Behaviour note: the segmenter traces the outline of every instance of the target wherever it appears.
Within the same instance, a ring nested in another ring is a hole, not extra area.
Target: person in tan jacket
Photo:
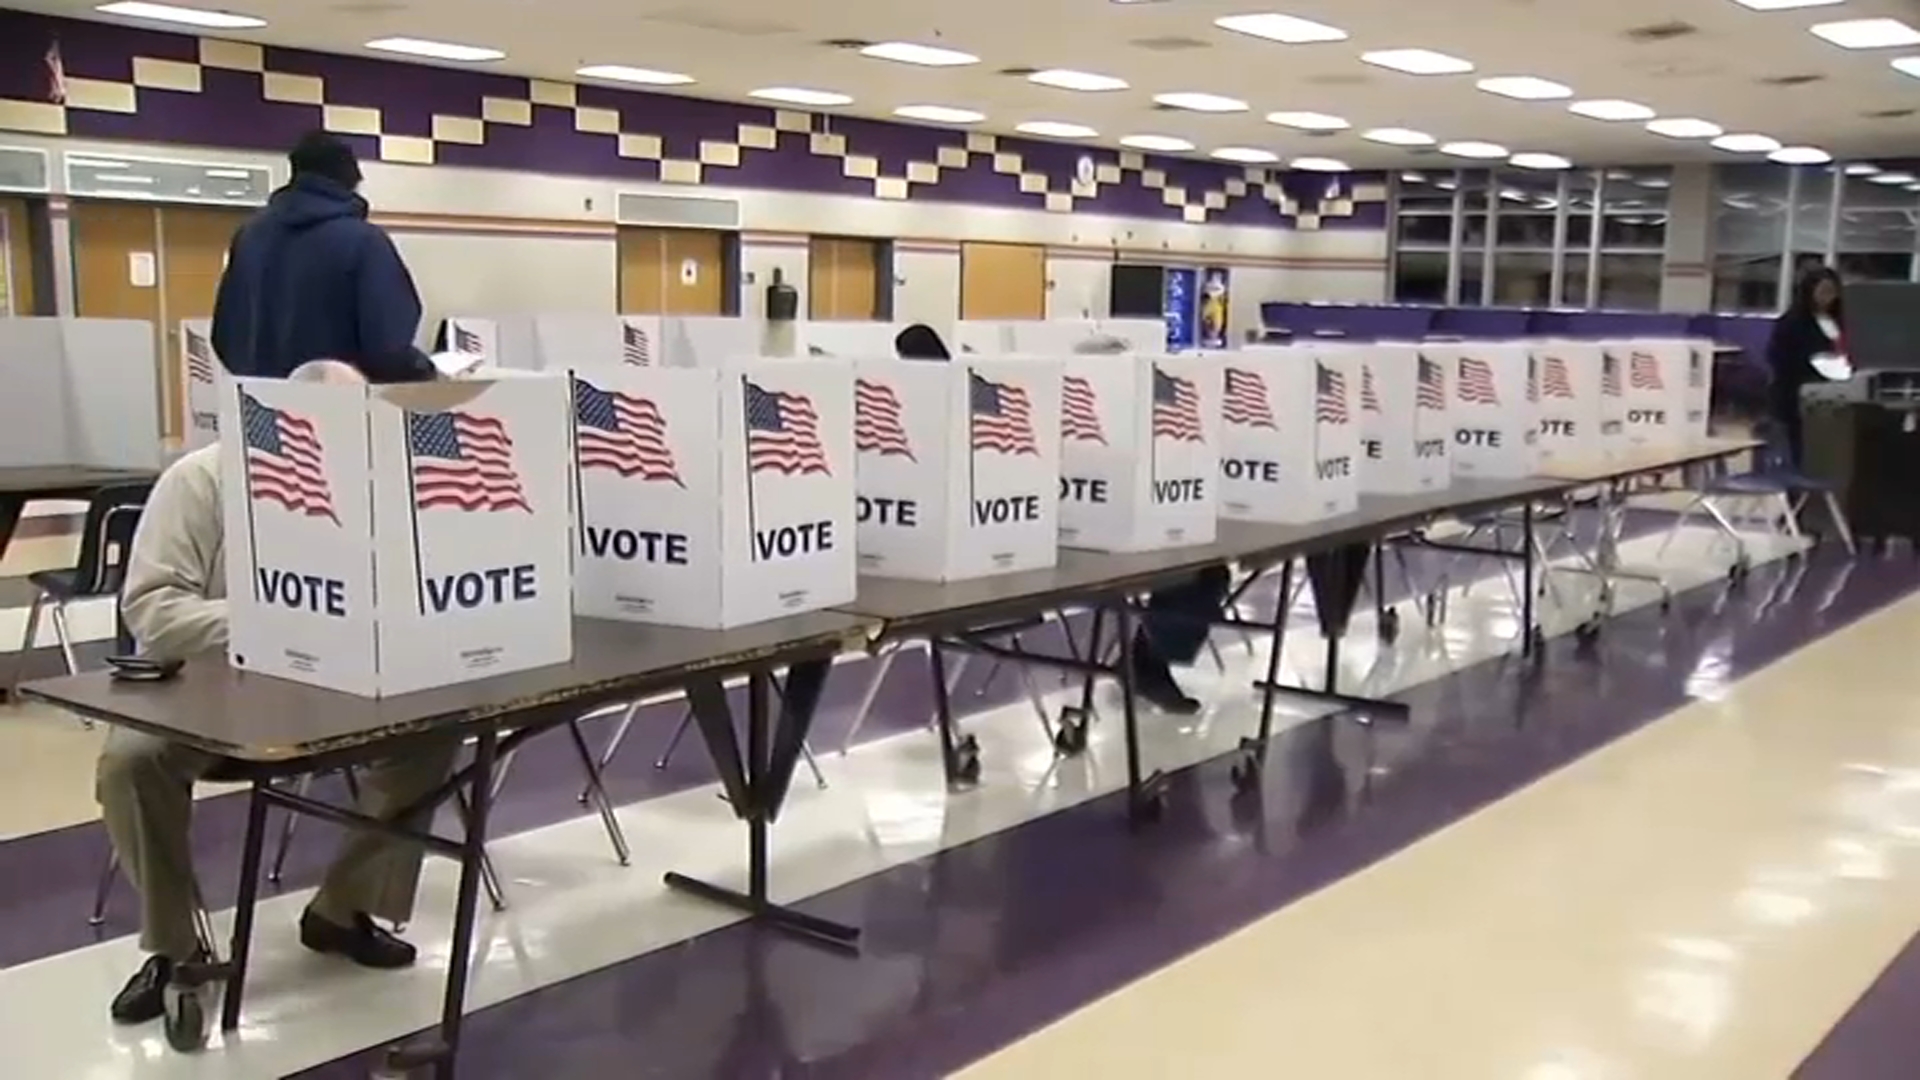
[[[204,956],[210,947],[195,928],[200,902],[189,839],[193,784],[218,764],[218,758],[129,728],[113,729],[97,763],[96,794],[120,865],[142,897],[141,947],[151,955],[111,1003],[111,1015],[119,1023],[143,1023],[163,1015],[165,989],[177,966]],[[189,452],[165,471],[150,496],[131,546],[121,603],[124,621],[141,654],[163,660],[226,649],[228,632],[219,446]],[[374,921],[405,922],[410,916],[423,855],[419,845],[371,831],[352,831],[300,921],[300,941],[309,948],[374,968],[402,968],[415,962],[416,949]],[[451,773],[456,744],[417,750],[367,769],[361,779],[362,813],[388,817],[440,787]],[[290,376],[299,381],[363,382],[352,366],[315,360]]]

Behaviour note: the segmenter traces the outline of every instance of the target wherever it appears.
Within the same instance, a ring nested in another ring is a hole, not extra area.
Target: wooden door
[[[874,320],[878,313],[881,244],[877,240],[815,236],[809,242],[809,318],[815,320]]]
[[[162,331],[161,373],[164,407],[163,435],[172,440],[185,432],[186,404],[180,391],[183,385],[178,327],[181,320],[211,317],[232,234],[251,217],[252,210],[226,207],[166,206],[159,210],[159,233],[161,258],[161,301],[167,322]]]
[[[24,198],[0,197],[0,317],[33,315],[36,311],[34,250],[30,240],[28,219],[29,205]]]
[[[961,245],[961,293],[960,313],[962,319],[1044,319],[1046,306],[1046,250],[1041,246],[963,241]]]
[[[724,315],[727,278],[725,255],[727,234],[713,230],[622,227],[617,231],[620,313],[635,314]]]

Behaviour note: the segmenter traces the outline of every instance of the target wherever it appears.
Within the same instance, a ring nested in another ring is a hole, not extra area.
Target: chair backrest
[[[107,595],[117,592],[124,575],[133,539],[142,511],[153,486],[151,481],[103,486],[90,499],[83,528],[75,575],[77,591],[83,595]]]

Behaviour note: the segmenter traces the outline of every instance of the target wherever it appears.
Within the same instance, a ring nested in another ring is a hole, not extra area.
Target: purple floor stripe
[[[1920,1012],[1920,935],[1911,940],[1793,1075],[1793,1080],[1911,1080],[1920,1070],[1920,1036],[1914,1029],[1915,1016]]]

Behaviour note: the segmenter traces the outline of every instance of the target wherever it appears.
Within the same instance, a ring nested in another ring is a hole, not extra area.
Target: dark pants
[[[1786,455],[1783,466],[1796,471],[1802,470],[1804,466],[1804,435],[1801,409],[1797,391],[1791,399],[1777,394],[1772,400],[1769,419],[1777,427],[1778,437],[1767,441],[1780,447]]]
[[[1229,571],[1223,566],[1210,568],[1184,583],[1157,590],[1150,595],[1141,628],[1145,641],[1159,658],[1171,664],[1190,664],[1198,657],[1231,590],[1232,583]]]

